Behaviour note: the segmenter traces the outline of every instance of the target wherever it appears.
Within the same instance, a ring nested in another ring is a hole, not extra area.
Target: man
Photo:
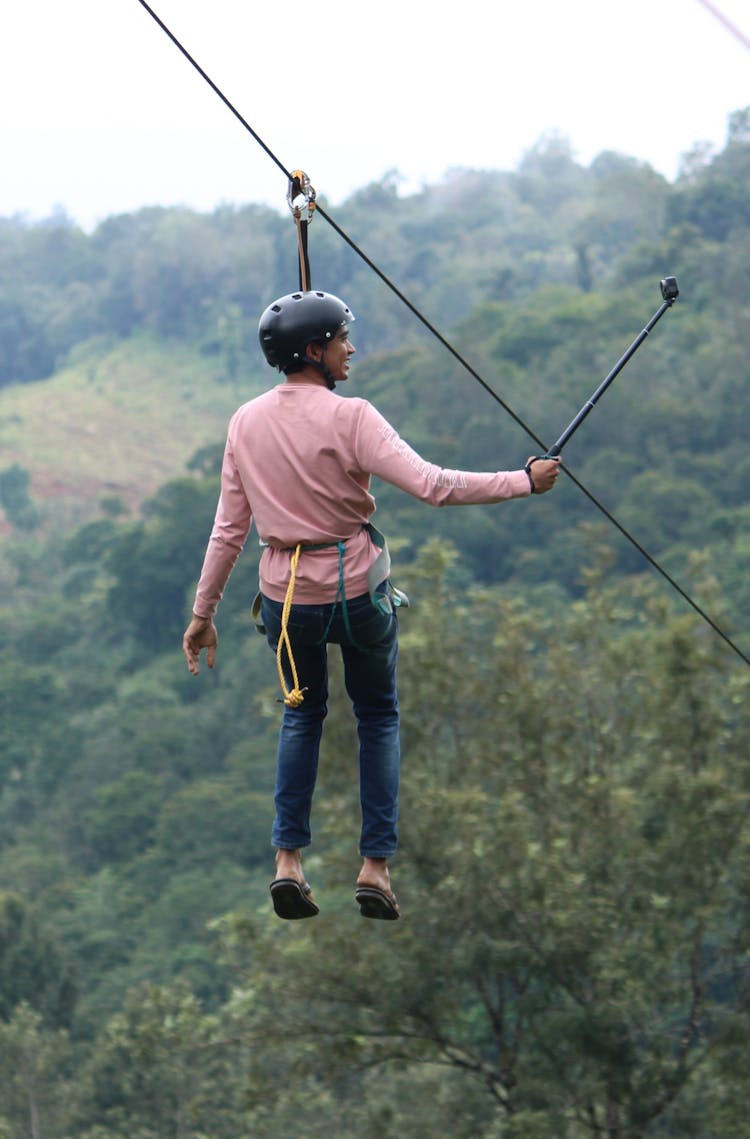
[[[327,709],[327,644],[340,644],[346,687],[357,722],[359,742],[362,864],[354,895],[364,917],[395,921],[400,913],[386,865],[396,852],[400,755],[397,687],[398,605],[407,601],[390,583],[387,545],[369,521],[376,507],[369,489],[374,474],[433,506],[490,503],[552,490],[559,472],[559,460],[534,459],[514,472],[480,473],[442,470],[417,455],[367,400],[335,395],[335,384],[347,381],[354,348],[348,331],[355,318],[347,306],[334,295],[310,290],[281,297],[267,308],[260,319],[259,339],[268,363],[286,375],[284,382],[239,408],[229,425],[222,471],[221,493],[183,649],[190,673],[198,675],[200,652],[206,648],[208,667],[214,667],[217,639],[213,618],[232,569],[254,521],[264,549],[260,561],[260,613],[269,644],[276,651],[279,674],[286,697],[279,738],[272,841],[276,848],[276,877],[270,887],[275,913],[286,920],[311,917],[319,912],[302,869],[301,852],[311,842],[310,817],[323,723]]]

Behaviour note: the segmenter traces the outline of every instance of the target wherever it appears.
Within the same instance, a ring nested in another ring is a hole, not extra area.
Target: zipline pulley
[[[316,192],[305,172],[298,169],[291,173],[287,195],[287,201],[297,228],[299,263],[299,287],[301,291],[308,291],[312,288],[308,254],[307,229],[313,218],[316,200]]]

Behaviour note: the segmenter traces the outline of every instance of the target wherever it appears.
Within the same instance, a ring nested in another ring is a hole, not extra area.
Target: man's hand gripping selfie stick
[[[609,373],[551,448],[544,454],[535,457],[541,459],[557,458],[560,454],[562,449],[578,428],[612,382],[634,354],[662,316],[673,304],[679,294],[676,277],[666,277],[659,283],[663,302],[644,328]]]

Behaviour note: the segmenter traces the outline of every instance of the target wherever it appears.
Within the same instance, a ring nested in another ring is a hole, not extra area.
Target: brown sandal
[[[376,887],[363,885],[356,888],[355,898],[360,907],[360,911],[363,917],[384,920],[397,920],[401,914],[395,894],[386,892]]]
[[[319,913],[319,908],[313,900],[311,894],[311,887],[306,883],[302,883],[292,878],[278,878],[269,885],[275,912],[282,919],[291,920],[307,918],[315,916]]]

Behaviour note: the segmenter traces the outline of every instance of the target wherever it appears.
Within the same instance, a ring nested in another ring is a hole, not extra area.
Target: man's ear
[[[306,355],[311,359],[318,362],[322,359],[323,351],[323,347],[317,342],[309,342],[306,347]]]

